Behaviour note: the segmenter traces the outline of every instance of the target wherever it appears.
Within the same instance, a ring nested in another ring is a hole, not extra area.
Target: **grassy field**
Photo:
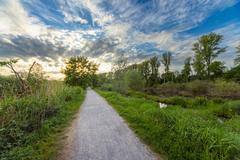
[[[109,91],[101,91],[97,91],[117,110],[122,117],[126,119],[130,126],[142,140],[150,146],[155,152],[166,155],[168,159],[179,160],[216,160],[229,160],[240,159],[240,101],[227,101],[220,99],[209,100],[203,97],[189,98],[178,97],[164,98],[164,99],[154,96],[147,95],[142,93],[131,92],[127,95],[122,95],[118,93]],[[169,104],[169,107],[160,110],[158,102],[162,101]]]
[[[0,131],[0,160],[42,160],[53,159],[57,151],[57,139],[61,134],[61,133],[73,116],[78,110],[84,98],[85,92],[81,87],[67,87],[62,82],[52,81],[47,81],[33,94],[26,95],[22,97],[13,96],[1,96],[5,98],[0,99],[0,122],[1,126]],[[12,92],[1,91],[3,93],[12,94]]]

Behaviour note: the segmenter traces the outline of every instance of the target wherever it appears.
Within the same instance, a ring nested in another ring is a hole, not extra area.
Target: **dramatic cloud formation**
[[[86,56],[100,64],[100,72],[109,71],[113,63],[121,57],[126,57],[130,63],[141,61],[154,55],[160,56],[164,51],[171,51],[174,55],[174,60],[172,68],[179,70],[185,58],[193,55],[191,50],[193,42],[200,36],[209,32],[216,32],[224,35],[224,41],[222,45],[228,46],[228,51],[220,57],[228,66],[232,65],[235,52],[235,48],[240,42],[240,0],[198,0],[194,1],[190,0],[116,0],[53,0],[49,1],[35,0],[0,0],[0,58],[3,59],[16,57],[20,59],[19,69],[27,68],[34,59],[39,61],[43,65],[46,72],[51,76],[58,78],[63,76],[59,73],[64,64],[65,59],[71,56],[82,55]],[[6,74],[8,72],[2,69],[1,72]]]

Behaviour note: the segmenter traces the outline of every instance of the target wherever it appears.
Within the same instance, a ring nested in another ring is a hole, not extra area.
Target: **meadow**
[[[177,96],[165,98],[161,98],[158,96],[154,96],[143,93],[132,91],[126,94],[122,94],[112,91],[97,90],[116,110],[123,117],[138,136],[156,152],[170,159],[187,160],[196,160],[200,159],[209,160],[225,160],[230,159],[232,160],[240,158],[240,100],[233,100],[227,101],[219,98],[217,99],[209,99],[202,97],[189,98]],[[168,108],[159,108],[159,101],[168,104]]]

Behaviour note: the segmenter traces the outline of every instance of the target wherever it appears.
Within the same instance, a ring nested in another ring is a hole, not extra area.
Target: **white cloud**
[[[237,3],[237,0],[230,0],[226,1],[222,0],[205,0],[207,1],[199,0],[194,1],[190,0],[182,0],[184,1],[174,0],[168,1],[164,0],[160,0],[144,1],[145,5],[137,5],[131,1],[127,0],[122,0],[120,1],[116,0],[114,1],[109,1],[109,2],[113,8],[113,11],[116,12],[123,21],[128,20],[128,22],[132,23],[132,26],[138,28],[142,29],[147,27],[151,31],[155,26],[155,29],[170,30],[174,32],[177,32],[192,28],[197,25],[203,20],[207,17],[213,12],[217,10],[222,10]],[[148,8],[148,10],[145,9]]]
[[[82,17],[72,15],[66,12],[63,12],[64,16],[64,21],[67,22],[79,22],[81,24],[86,24],[89,22],[85,19],[81,18]]]
[[[38,19],[34,17],[30,17],[26,11],[23,7],[21,3],[17,0],[13,1],[13,0],[6,1],[8,0],[3,0],[2,2],[1,0],[0,11],[0,24],[1,22],[0,29],[0,33],[3,34],[12,34],[16,35],[27,34],[35,36],[36,35],[40,34],[45,28]]]
[[[67,13],[66,12],[69,14],[71,13],[73,17],[79,17],[79,11],[84,13],[83,9],[87,9],[91,14],[93,19],[93,26],[95,22],[96,23],[100,25],[104,25],[113,21],[113,16],[110,14],[104,11],[99,5],[102,1],[100,0],[83,0],[85,1],[79,0],[62,0],[64,1],[59,1],[60,7],[63,13]]]

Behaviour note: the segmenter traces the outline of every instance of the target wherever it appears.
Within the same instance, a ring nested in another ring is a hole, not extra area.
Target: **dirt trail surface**
[[[142,143],[139,140],[123,120],[109,104],[93,90],[88,89],[85,101],[82,105],[80,112],[70,128],[67,133],[67,137],[64,141],[64,147],[59,155],[57,159],[62,160],[152,160],[159,159]]]

